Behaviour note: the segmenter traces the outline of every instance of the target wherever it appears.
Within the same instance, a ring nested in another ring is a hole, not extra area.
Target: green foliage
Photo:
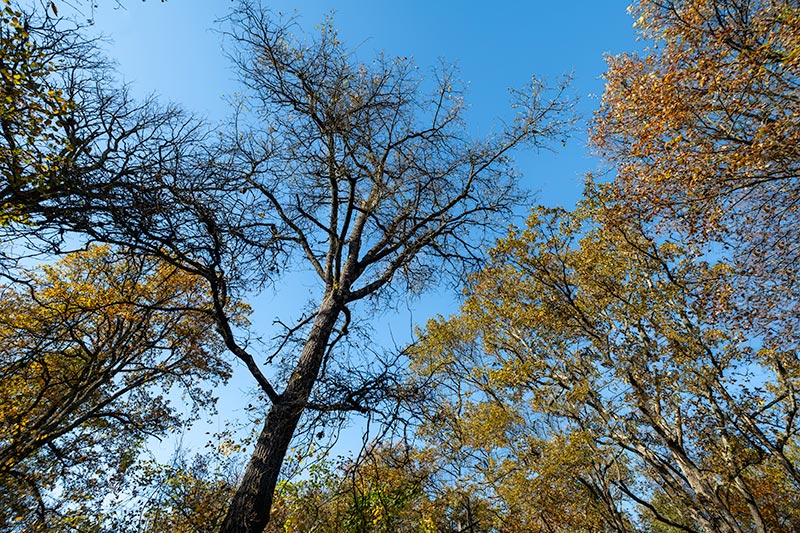
[[[479,494],[447,483],[437,472],[439,465],[437,455],[433,451],[396,444],[378,443],[364,451],[357,461],[319,462],[310,469],[308,478],[280,484],[272,519],[266,529],[267,533],[315,531],[329,533],[388,533],[401,532],[415,533],[511,531],[515,529],[496,529],[498,522],[492,505]]]
[[[211,533],[217,531],[223,520],[228,503],[236,487],[240,467],[235,456],[226,455],[222,450],[217,449],[207,454],[197,454],[189,460],[183,453],[177,453],[171,464],[160,464],[154,461],[145,462],[137,469],[128,485],[135,499],[127,507],[127,512],[116,512],[114,528],[118,531],[128,531],[140,533]]]

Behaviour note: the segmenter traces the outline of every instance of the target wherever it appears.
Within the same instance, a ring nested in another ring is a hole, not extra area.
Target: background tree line
[[[592,141],[614,178],[588,180],[584,198],[574,210],[534,207],[525,227],[513,229],[483,254],[514,208],[531,202],[516,183],[509,152],[516,147],[543,147],[573,124],[563,84],[550,88],[536,80],[515,94],[518,117],[499,133],[478,141],[467,135],[459,80],[448,67],[426,82],[407,59],[357,63],[329,23],[303,40],[288,23],[248,1],[237,4],[227,22],[228,49],[246,96],[221,134],[178,108],[135,100],[108,80],[113,75],[79,28],[49,9],[3,8],[0,63],[0,135],[2,266],[0,480],[4,489],[0,516],[7,531],[598,531],[697,532],[794,531],[800,522],[800,470],[798,466],[797,221],[800,7],[792,0],[640,0],[631,9],[649,50],[609,58],[605,93],[592,125]],[[148,462],[139,454],[146,440],[190,423],[174,400],[177,388],[200,406],[214,403],[208,387],[227,376],[234,358],[246,366],[260,392],[261,427],[254,427],[251,446],[219,446],[205,455],[178,455],[170,466]],[[437,283],[445,275],[464,283],[466,296],[458,314],[431,320],[402,354],[384,354],[357,342],[358,324],[378,306]],[[281,273],[301,266],[317,277],[319,290],[306,315],[287,327],[271,353],[248,341],[246,291],[279,282]],[[388,435],[371,443],[355,461],[319,460],[305,479],[280,479],[292,461],[289,444],[345,421],[350,412],[414,429],[408,442]],[[26,265],[39,254],[65,255],[58,263],[36,270]]]

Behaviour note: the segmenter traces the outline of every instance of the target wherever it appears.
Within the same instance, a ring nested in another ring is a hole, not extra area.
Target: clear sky
[[[473,1],[413,0],[396,1],[376,0],[264,0],[271,10],[295,17],[300,27],[309,32],[332,11],[340,39],[356,51],[358,58],[367,62],[381,50],[389,56],[412,57],[421,69],[435,66],[440,59],[458,65],[470,89],[465,99],[471,108],[467,117],[474,132],[489,131],[499,118],[510,117],[508,87],[520,87],[534,75],[552,79],[568,73],[574,77],[573,92],[579,99],[578,111],[587,119],[598,105],[603,89],[604,54],[640,49],[627,10],[628,0],[516,0]],[[121,77],[132,86],[135,94],[157,94],[214,121],[223,121],[229,110],[224,97],[236,91],[233,74],[222,52],[218,21],[233,4],[228,0],[123,0],[124,9],[114,8],[112,0],[107,0],[94,10],[95,29],[109,37],[108,55],[117,62]],[[599,164],[589,157],[585,134],[578,134],[555,154],[516,153],[518,166],[524,185],[538,193],[539,203],[569,207],[580,197],[583,175]],[[398,343],[410,334],[411,322],[422,323],[434,313],[452,313],[454,297],[442,294],[417,301],[410,316],[386,318]],[[301,285],[279,285],[275,297],[259,298],[265,311],[255,314],[255,329],[268,338],[270,325],[286,300],[302,301],[309,288]],[[242,402],[237,390],[247,389],[252,379],[238,371],[235,381],[222,394],[220,409],[224,416]]]
[[[627,9],[628,0],[496,0],[492,1],[418,0],[391,1],[379,0],[263,0],[275,12],[296,17],[301,28],[310,32],[331,11],[342,40],[366,62],[381,50],[390,56],[412,56],[422,70],[435,65],[441,59],[459,66],[463,80],[469,83],[470,124],[477,131],[488,131],[499,117],[510,117],[507,88],[521,86],[533,75],[549,78],[571,73],[575,79],[573,90],[580,99],[579,110],[587,117],[597,106],[603,87],[600,77],[605,67],[604,54],[632,50],[638,46]],[[94,11],[95,27],[112,39],[108,54],[118,62],[121,75],[140,93],[154,92],[214,120],[222,120],[228,111],[224,96],[237,90],[232,73],[222,51],[216,20],[224,16],[233,3],[228,0],[146,0],[123,0],[124,9],[113,9],[111,0],[107,0]],[[541,203],[570,205],[580,196],[582,175],[596,164],[586,158],[585,137],[577,137],[555,156],[535,157],[531,154],[516,154],[526,185],[539,193]]]

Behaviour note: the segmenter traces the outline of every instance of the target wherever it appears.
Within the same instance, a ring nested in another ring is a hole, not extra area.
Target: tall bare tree
[[[320,281],[316,309],[291,330],[288,340],[304,336],[297,350],[291,342],[282,344],[281,357],[290,362],[279,390],[248,360],[248,365],[271,405],[221,532],[261,532],[268,522],[273,493],[285,455],[304,413],[310,409],[366,412],[382,379],[339,380],[340,385],[315,393],[315,386],[332,373],[338,363],[336,346],[348,332],[354,304],[383,295],[395,287],[414,290],[425,286],[446,271],[460,272],[481,256],[481,246],[523,198],[510,165],[509,150],[524,145],[537,147],[564,131],[569,121],[563,117],[570,106],[560,86],[549,92],[538,80],[514,95],[518,116],[499,133],[481,141],[471,140],[464,122],[461,93],[452,68],[444,67],[431,79],[425,81],[411,61],[380,56],[362,64],[342,45],[328,20],[316,37],[302,39],[291,35],[292,23],[277,22],[258,2],[242,2],[230,17],[233,59],[247,91],[224,162],[216,164],[235,177],[248,201],[252,222],[237,229],[238,239],[287,253],[292,265],[310,269]]]

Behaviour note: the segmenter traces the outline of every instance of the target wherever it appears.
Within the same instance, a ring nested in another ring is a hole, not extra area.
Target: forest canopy
[[[698,533],[793,532],[800,526],[800,390],[798,262],[800,87],[800,7],[795,0],[637,0],[629,9],[643,45],[607,58],[603,96],[587,125],[577,117],[568,78],[549,82],[536,77],[511,92],[511,113],[485,134],[472,125],[465,82],[449,63],[427,71],[408,58],[366,54],[342,41],[332,16],[311,32],[255,0],[235,1],[219,32],[238,82],[229,120],[217,125],[154,97],[136,99],[85,24],[56,2],[3,3],[0,26],[0,531],[285,532],[585,532]],[[589,168],[581,200],[569,207],[536,205],[514,162],[514,155],[556,148],[585,128],[601,168]],[[204,448],[190,444],[167,459],[152,452],[154,442],[184,435],[216,406],[233,371],[243,373],[252,392],[240,398],[245,420],[232,416]],[[430,290],[460,289],[458,310],[420,323],[412,340],[399,343],[378,338],[373,327],[394,306],[418,304]],[[267,290],[286,300],[308,294],[301,316],[279,317],[269,330],[249,305]],[[362,448],[338,459],[329,452],[341,429],[354,421],[367,421]]]

